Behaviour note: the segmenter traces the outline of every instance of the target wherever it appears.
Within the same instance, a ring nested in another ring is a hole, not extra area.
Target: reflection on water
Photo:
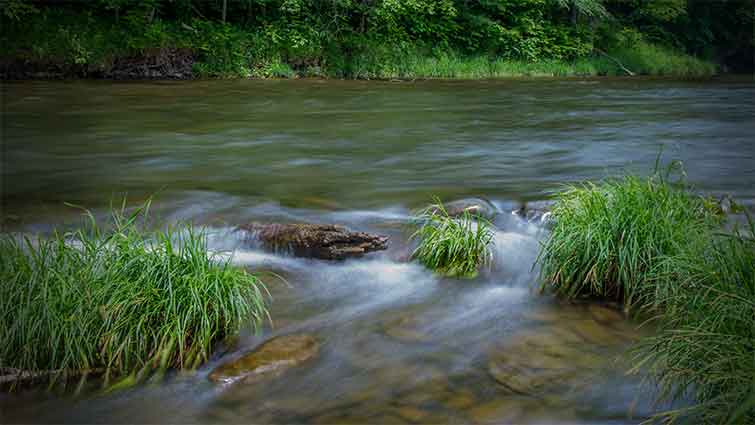
[[[38,392],[0,395],[1,422],[213,423],[637,423],[665,406],[654,406],[640,376],[627,376],[626,349],[646,331],[609,306],[565,304],[538,293],[535,260],[547,230],[539,219],[528,221],[509,213],[523,203],[541,200],[563,183],[615,174],[627,169],[647,172],[662,144],[668,157],[685,159],[689,177],[700,189],[714,194],[729,193],[750,206],[755,198],[753,84],[625,80],[382,83],[299,81],[290,82],[80,83],[10,83],[6,91],[3,225],[12,230],[44,231],[54,224],[75,222],[80,212],[60,207],[63,200],[83,203],[100,213],[109,200],[127,192],[133,202],[157,193],[153,211],[159,223],[187,220],[206,228],[210,249],[251,270],[273,271],[285,280],[268,277],[273,322],[258,333],[246,329],[233,346],[222,349],[198,371],[173,373],[164,381],[109,395],[94,391],[78,398]],[[493,265],[472,280],[443,278],[408,260],[413,245],[408,239],[412,211],[425,205],[433,194],[449,200],[466,196],[485,196],[497,207]],[[389,250],[338,263],[272,254],[239,237],[234,226],[251,221],[333,223],[390,236]],[[270,337],[297,332],[311,334],[321,342],[320,354],[308,363],[258,385],[218,385],[206,379],[211,369],[244,353]]]

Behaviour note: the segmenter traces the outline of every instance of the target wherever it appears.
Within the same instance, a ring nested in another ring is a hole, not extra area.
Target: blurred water
[[[755,84],[750,81],[693,82],[633,79],[529,80],[397,83],[336,81],[212,81],[136,83],[85,82],[39,82],[5,83],[3,187],[7,212],[26,218],[47,211],[51,214],[64,201],[100,206],[127,193],[136,200],[151,195],[192,204],[191,215],[208,215],[273,201],[294,208],[373,210],[379,208],[422,205],[434,194],[448,199],[474,194],[510,200],[541,199],[565,183],[619,174],[627,170],[648,174],[662,145],[665,160],[683,159],[689,178],[699,189],[716,194],[728,193],[751,204],[755,198],[755,148],[751,140],[755,130]]]
[[[234,347],[220,351],[197,372],[173,373],[163,382],[111,394],[88,392],[79,397],[39,391],[0,396],[0,422],[104,423],[637,423],[667,406],[652,404],[652,392],[641,384],[642,376],[627,376],[626,349],[646,331],[607,308],[563,303],[539,294],[535,260],[546,231],[539,221],[528,222],[509,213],[523,202],[541,201],[565,183],[630,172],[649,173],[661,145],[667,159],[683,159],[691,182],[700,190],[715,195],[728,193],[749,206],[755,201],[754,85],[751,81],[693,82],[605,79],[392,83],[325,81],[217,81],[166,83],[41,82],[7,84],[4,91],[3,186],[4,225],[11,230],[40,231],[60,223],[77,224],[80,212],[62,205],[65,200],[103,211],[109,201],[127,194],[133,202],[155,195],[154,212],[162,224],[185,220],[204,226],[212,250],[251,270],[273,271],[286,280],[268,277],[273,323],[258,333],[245,330]],[[495,219],[494,263],[474,279],[453,281],[406,260],[412,246],[409,240],[411,211],[428,203],[434,194],[448,200],[469,196],[485,196],[501,211]],[[234,226],[252,221],[333,223],[390,236],[389,250],[338,263],[291,257],[268,252],[239,236]],[[321,340],[322,350],[314,361],[262,385],[215,385],[206,376],[215,366],[237,357],[273,335],[307,332]]]

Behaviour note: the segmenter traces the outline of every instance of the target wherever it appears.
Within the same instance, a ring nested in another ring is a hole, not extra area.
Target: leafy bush
[[[648,178],[630,177],[606,181],[598,185],[590,183],[569,187],[559,194],[553,210],[554,227],[538,259],[542,266],[541,271],[544,282],[558,293],[571,297],[585,297],[594,296],[622,301],[628,307],[652,305],[656,306],[668,298],[674,289],[673,285],[657,284],[656,275],[663,266],[662,258],[676,254],[688,244],[692,235],[709,232],[715,222],[711,206],[702,198],[693,195],[657,175]]]
[[[109,377],[166,367],[193,368],[209,357],[214,341],[237,332],[243,323],[257,324],[267,315],[263,297],[265,289],[256,277],[208,254],[204,235],[188,226],[153,232],[141,231],[136,221],[146,214],[147,204],[129,216],[118,210],[113,212],[114,228],[105,231],[93,219],[87,229],[65,234],[55,233],[50,239],[18,240],[9,235],[0,236],[0,368],[13,368],[27,371],[56,370],[54,377],[102,369],[108,382]]]
[[[474,217],[467,211],[459,218],[450,217],[442,204],[438,202],[421,212],[417,218],[421,226],[412,234],[411,239],[419,238],[419,245],[413,253],[413,257],[418,259],[427,267],[449,276],[472,277],[477,274],[478,268],[490,263],[492,256],[489,245],[493,237],[492,225],[486,220],[479,217]]]
[[[190,27],[192,31],[188,33],[186,44],[198,53],[198,61],[194,66],[195,73],[201,77],[249,77],[251,73],[251,41],[249,35],[230,25],[199,20],[195,20]]]

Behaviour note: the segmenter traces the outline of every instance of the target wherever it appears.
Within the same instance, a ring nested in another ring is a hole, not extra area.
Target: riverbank
[[[0,78],[17,80],[78,78],[109,79],[301,78],[372,79],[483,79],[517,77],[571,77],[644,75],[703,78],[718,73],[717,65],[670,48],[651,43],[633,35],[612,43],[604,51],[590,42],[572,41],[563,46],[555,45],[548,49],[562,53],[530,55],[470,52],[447,45],[435,46],[419,40],[396,41],[364,39],[355,44],[353,40],[341,40],[306,53],[297,51],[290,41],[279,41],[258,29],[245,29],[233,25],[195,19],[189,23],[167,21],[114,25],[110,20],[94,15],[53,10],[27,17],[25,21],[5,21],[0,36]]]
[[[665,63],[652,62],[640,51],[629,50],[610,56],[592,56],[571,62],[555,60],[546,60],[533,62],[482,57],[464,57],[450,52],[439,56],[423,56],[377,59],[363,67],[350,66],[346,69],[320,68],[296,70],[289,64],[281,61],[253,64],[251,68],[236,71],[202,72],[203,64],[191,49],[167,48],[147,49],[135,55],[109,58],[107,65],[96,65],[92,68],[47,59],[31,60],[19,57],[0,60],[0,79],[11,80],[51,80],[75,78],[125,80],[182,80],[216,78],[229,79],[268,78],[289,79],[308,78],[382,80],[448,79],[466,80],[523,77],[589,77],[612,76],[661,76],[687,78],[707,78],[716,75],[716,65],[682,54],[661,54],[667,59]],[[631,69],[622,63],[637,60],[636,64]]]

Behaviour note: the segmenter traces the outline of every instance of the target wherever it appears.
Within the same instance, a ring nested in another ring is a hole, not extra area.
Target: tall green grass
[[[698,402],[690,407],[660,413],[656,419],[672,421],[683,418],[710,423],[755,423],[755,227],[751,222],[747,234],[722,232],[722,221],[715,204],[656,174],[648,178],[628,177],[570,187],[559,195],[553,211],[554,227],[539,256],[544,285],[569,298],[596,297],[622,301],[627,309],[652,313],[659,330],[658,334],[641,342],[636,351],[636,370],[649,370],[659,386],[661,399],[680,399],[691,395]]]
[[[190,226],[179,226],[163,231],[146,231],[139,224],[147,212],[148,204],[127,215],[122,210],[114,210],[112,227],[104,228],[92,219],[85,229],[66,234],[54,233],[51,237],[19,240],[10,235],[0,235],[0,368],[11,368],[30,372],[55,370],[54,379],[96,370],[104,373],[106,384],[111,377],[170,367],[193,368],[209,358],[214,343],[224,337],[236,333],[244,323],[260,323],[267,314],[264,302],[264,287],[256,277],[208,254],[204,235]]]
[[[372,53],[355,58],[349,72],[335,74],[349,78],[362,79],[484,79],[516,77],[555,77],[613,75],[620,73],[602,58],[586,58],[575,61],[547,60],[531,61],[496,58],[490,58],[486,56],[466,56],[451,52],[444,54],[433,56],[417,52],[405,52],[397,53],[388,51],[381,54]]]
[[[714,75],[717,70],[715,64],[702,60],[690,55],[661,46],[643,41],[637,41],[630,47],[621,47],[611,51],[610,54],[630,70],[639,75],[664,76],[687,77],[704,77]]]
[[[348,71],[336,70],[329,70],[331,75],[359,79],[488,79],[518,77],[554,77],[623,76],[627,73],[610,59],[599,55],[581,58],[571,61],[542,59],[535,61],[519,60],[507,58],[490,58],[486,56],[464,56],[452,52],[435,56],[411,52],[395,54],[390,52],[382,56],[372,54],[355,58]],[[715,74],[717,68],[713,64],[679,52],[674,52],[658,46],[645,43],[636,47],[612,51],[611,56],[618,60],[634,73],[640,75],[690,77],[706,77]]]
[[[685,418],[701,419],[708,423],[755,424],[755,227],[751,221],[748,233],[723,234],[699,233],[679,253],[664,258],[664,271],[659,277],[659,281],[678,288],[665,302],[666,308],[660,319],[660,334],[642,342],[638,350],[638,369],[647,366],[659,383],[662,397],[672,399],[691,394],[699,402],[693,406],[660,414],[659,417],[669,421]]]
[[[544,283],[559,293],[573,298],[592,297],[608,298],[623,302],[627,308],[651,305],[657,306],[670,296],[675,286],[657,281],[657,273],[666,265],[661,258],[674,255],[689,243],[691,236],[709,232],[716,220],[711,207],[707,201],[656,175],[649,178],[630,176],[620,179],[612,179],[599,184],[588,183],[569,187],[559,194],[553,210],[554,227],[538,258]]]
[[[412,234],[411,239],[419,239],[419,244],[413,253],[413,257],[417,259],[427,267],[448,276],[465,277],[472,277],[476,275],[480,267],[490,263],[492,256],[489,245],[493,237],[492,225],[486,220],[480,217],[473,217],[467,210],[459,217],[450,217],[443,204],[439,202],[422,211],[416,219],[420,224],[419,228]]]

